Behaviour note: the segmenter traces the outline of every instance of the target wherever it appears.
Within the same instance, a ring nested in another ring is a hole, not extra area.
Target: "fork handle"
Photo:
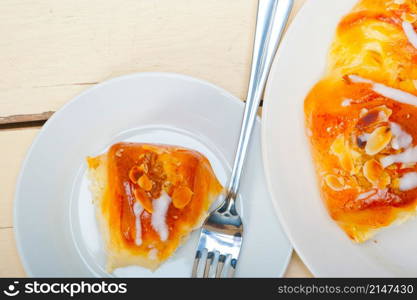
[[[238,145],[231,177],[228,188],[228,193],[226,197],[224,207],[228,210],[234,210],[234,204],[238,191],[243,168],[259,105],[261,98],[272,63],[274,57],[290,14],[293,4],[293,0],[259,0],[258,6],[257,17],[256,30],[253,51],[253,55],[250,80],[245,108]]]

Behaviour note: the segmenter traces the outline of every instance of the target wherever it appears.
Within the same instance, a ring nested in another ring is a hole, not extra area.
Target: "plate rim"
[[[21,243],[22,238],[19,232],[18,219],[18,206],[22,181],[23,175],[27,167],[28,162],[39,141],[43,136],[50,126],[53,126],[55,120],[61,117],[70,106],[79,101],[82,101],[82,97],[94,90],[115,82],[133,78],[152,77],[169,77],[198,83],[209,87],[223,94],[229,99],[242,107],[246,103],[230,92],[206,80],[183,74],[174,72],[134,72],[111,78],[103,81],[79,93],[71,98],[58,109],[45,123],[41,128],[33,140],[26,153],[21,163],[15,185],[13,201],[13,231],[15,243],[19,259],[27,276],[32,277],[36,276],[33,271],[29,266],[30,265],[25,256],[23,247]],[[285,260],[283,260],[283,268],[277,274],[278,278],[283,276],[288,268],[292,255],[294,247],[290,241]],[[256,121],[260,126],[260,131],[261,143],[260,145],[261,163],[263,163],[262,128],[262,122],[260,116],[256,115]],[[275,214],[281,227],[283,232],[287,237],[290,240],[279,216]],[[268,186],[265,187],[271,197]],[[58,274],[57,277],[65,277],[61,275]]]

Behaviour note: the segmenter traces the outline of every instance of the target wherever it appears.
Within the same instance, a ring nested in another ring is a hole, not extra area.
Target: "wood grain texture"
[[[34,114],[56,110],[73,97],[92,85],[110,78],[128,73],[153,71],[174,72],[195,76],[212,82],[226,89],[241,98],[245,95],[249,72],[257,2],[256,0],[175,0],[127,0],[123,1],[113,0],[77,0],[57,1],[5,0],[0,2],[0,10],[2,14],[0,21],[1,48],[0,63],[2,73],[8,75],[0,77],[0,117],[19,114]]]
[[[13,227],[12,213],[13,201],[16,182],[21,165],[25,155],[34,138],[39,131],[39,129],[26,129],[24,130],[10,130],[0,131],[0,143],[1,147],[0,164],[0,180],[1,184],[0,201],[0,228]]]
[[[4,75],[0,80],[0,118],[24,114],[38,114],[59,109],[62,105],[87,88],[112,77],[135,72],[175,72],[203,78],[226,89],[241,99],[245,97],[250,66],[257,0],[175,0],[126,0],[122,2],[115,0],[99,1],[68,0],[62,1],[47,0],[40,2],[34,2],[30,0],[0,0],[0,10],[3,14],[0,20],[1,48],[0,63]],[[293,17],[305,0],[296,0]]]
[[[25,272],[21,264],[19,256],[16,247],[14,235],[13,228],[2,228],[0,231],[0,277],[22,277],[26,276]]]
[[[45,0],[41,1],[21,0],[1,0],[0,5],[1,16],[0,21],[0,65],[3,75],[0,79],[0,118],[7,117],[5,123],[32,117],[40,119],[49,117],[45,112],[55,111],[77,94],[90,87],[112,77],[134,72],[157,71],[176,72],[198,77],[212,82],[228,90],[241,99],[245,98],[249,75],[257,0],[127,0],[123,1],[111,0],[102,1],[96,0]],[[0,180],[1,184],[0,203],[0,277],[25,276],[16,249],[13,233],[12,209],[16,180],[24,157],[39,129],[0,130]],[[285,276],[292,277],[311,277],[310,273],[294,253]],[[294,16],[305,0],[295,0]]]
[[[0,277],[22,277],[26,276],[17,253],[13,231],[13,203],[16,183],[20,168],[27,151],[40,129],[17,129],[15,130],[8,130],[0,131],[0,143],[1,147],[0,164],[0,180],[1,184],[0,203]]]

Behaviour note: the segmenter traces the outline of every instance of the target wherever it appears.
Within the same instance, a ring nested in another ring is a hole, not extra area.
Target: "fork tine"
[[[235,273],[237,263],[237,259],[231,259],[230,264],[229,273],[228,271],[228,276],[229,278],[233,278]]]
[[[215,277],[218,278],[222,277],[221,276],[222,271],[224,266],[224,264],[226,260],[226,256],[224,255],[219,255],[218,263],[217,265]]]
[[[197,276],[197,272],[200,259],[202,255],[202,252],[199,250],[197,250],[192,269],[192,278],[196,278]]]
[[[214,253],[212,252],[208,252],[205,266],[203,278],[208,278],[211,266],[213,262],[214,257]]]

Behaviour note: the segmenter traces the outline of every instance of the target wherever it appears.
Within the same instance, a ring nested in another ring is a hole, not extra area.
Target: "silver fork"
[[[227,277],[233,277],[236,269],[243,238],[243,225],[235,205],[244,164],[260,101],[271,66],[279,43],[293,5],[293,0],[259,0],[258,7],[256,28],[250,81],[238,145],[231,177],[224,202],[208,216],[203,225],[192,270],[192,277],[198,277],[200,261],[205,257],[203,277],[208,278],[212,267],[216,267],[215,277],[220,278],[224,272]],[[215,257],[217,257],[217,266],[215,266]],[[224,269],[225,265],[229,268]]]

